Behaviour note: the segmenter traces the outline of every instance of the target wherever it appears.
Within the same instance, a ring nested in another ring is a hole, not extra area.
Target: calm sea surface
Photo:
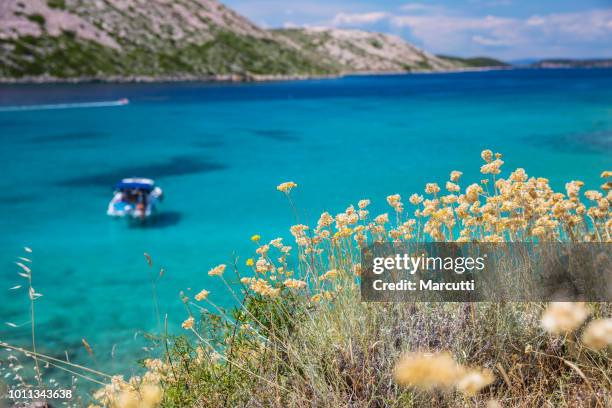
[[[425,182],[446,182],[450,170],[464,170],[464,183],[479,180],[480,151],[486,147],[503,153],[507,170],[523,166],[530,175],[547,177],[559,189],[567,181],[580,178],[591,188],[600,186],[599,172],[612,169],[612,70],[518,70],[493,72],[363,77],[311,81],[231,85],[191,84],[53,85],[0,86],[0,340],[28,346],[28,327],[10,328],[4,322],[23,323],[28,321],[28,302],[25,290],[7,290],[23,281],[14,262],[23,252],[22,246],[31,246],[35,289],[45,296],[36,301],[39,350],[60,357],[66,350],[73,360],[110,372],[129,374],[135,361],[147,355],[143,332],[156,331],[157,323],[152,302],[150,275],[143,253],[151,253],[156,268],[164,267],[166,272],[158,287],[161,313],[169,316],[170,331],[177,332],[185,314],[178,291],[209,289],[213,300],[222,305],[231,305],[231,298],[207,272],[210,267],[240,257],[240,266],[255,247],[248,237],[258,232],[266,240],[287,235],[294,217],[285,197],[274,189],[278,183],[289,180],[299,183],[295,198],[302,222],[313,222],[322,211],[339,212],[363,197],[372,199],[375,211],[384,212],[387,194],[421,192]],[[104,215],[114,182],[129,175],[155,178],[166,194],[159,221],[149,228],[135,228]],[[6,107],[47,104],[67,104],[116,100],[129,97],[129,106],[68,108],[13,111]],[[80,343],[84,337],[95,350],[97,363],[92,362]]]

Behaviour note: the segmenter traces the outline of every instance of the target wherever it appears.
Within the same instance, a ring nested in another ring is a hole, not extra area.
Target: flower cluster
[[[293,188],[297,187],[297,184],[294,182],[290,181],[288,182],[284,182],[277,186],[277,190],[282,192],[286,194],[288,194]]]
[[[449,353],[412,353],[403,356],[395,366],[395,379],[398,384],[411,387],[425,391],[430,391],[436,389],[450,389],[454,387],[467,396],[474,396],[482,389],[492,383],[496,379],[491,371],[487,369],[465,367],[457,363]]]
[[[93,398],[102,405],[90,405],[90,408],[101,408],[101,406],[112,408],[154,408],[159,406],[163,397],[163,390],[161,383],[167,376],[170,368],[164,363],[159,360],[147,359],[145,362],[145,366],[148,370],[143,377],[135,376],[131,377],[128,381],[124,381],[123,376],[116,376],[112,377],[111,382],[94,393]]]
[[[543,313],[541,319],[541,326],[548,332],[554,335],[566,335],[577,331],[583,324],[592,311],[584,303],[578,302],[551,302]],[[582,333],[581,339],[583,344],[589,348],[595,350],[603,350],[612,345],[612,318],[594,320],[587,324]]]
[[[569,240],[574,242],[611,241],[612,221],[610,215],[610,201],[612,197],[612,182],[606,181],[601,187],[603,191],[589,190],[582,195],[588,201],[582,203],[580,190],[585,184],[580,181],[572,181],[566,184],[565,193],[553,191],[547,178],[530,177],[523,168],[517,169],[506,178],[500,177],[503,162],[500,154],[485,149],[481,155],[485,163],[481,168],[481,173],[488,177],[477,183],[468,184],[464,190],[459,183],[462,172],[454,170],[445,184],[446,193],[442,193],[438,183],[427,183],[424,190],[426,197],[416,193],[409,196],[409,203],[415,207],[412,212],[407,212],[399,194],[387,196],[387,201],[396,214],[394,225],[388,213],[379,214],[370,220],[368,210],[369,200],[360,200],[357,212],[352,205],[345,211],[334,216],[326,212],[322,214],[315,230],[310,235],[308,225],[295,225],[290,229],[302,254],[318,253],[344,238],[353,238],[361,246],[380,241],[425,241],[490,242],[523,242],[541,240]],[[603,172],[601,177],[610,178],[610,172]]]
[[[225,271],[226,267],[226,265],[225,264],[221,264],[211,269],[208,273],[209,276],[222,276]]]
[[[207,298],[210,292],[204,289],[205,290],[201,290],[198,294],[195,295],[195,300],[200,301],[201,301]]]
[[[298,249],[297,257],[301,271],[318,271],[299,278],[292,275],[286,261],[292,247],[285,246],[279,238],[262,245],[258,234],[253,241],[261,244],[255,251],[259,258],[245,261],[257,276],[242,279],[250,290],[264,296],[278,296],[284,289],[310,288],[311,300],[316,302],[335,296],[343,286],[343,279],[353,280],[358,276],[353,262],[343,262],[352,259],[363,247],[376,242],[417,242],[432,241],[487,242],[571,241],[576,242],[611,241],[612,225],[609,202],[612,198],[612,182],[606,181],[601,187],[603,191],[591,190],[581,193],[584,183],[578,180],[566,183],[565,192],[555,192],[545,178],[529,176],[524,169],[519,168],[502,178],[503,159],[501,153],[485,150],[480,154],[484,162],[479,171],[485,176],[481,182],[462,185],[462,171],[452,170],[443,190],[437,182],[426,183],[423,193],[412,193],[405,205],[400,194],[389,195],[386,199],[393,211],[370,216],[370,200],[364,199],[337,214],[321,213],[315,229],[303,224],[293,225],[290,230]],[[278,190],[287,193],[298,186],[291,181],[277,186]],[[612,172],[602,172],[601,177],[610,178]],[[271,254],[274,247],[280,256]],[[551,327],[551,331],[563,329]]]
[[[547,331],[552,334],[564,334],[575,331],[585,320],[589,316],[589,311],[584,303],[564,302],[551,302],[541,317],[541,326]]]

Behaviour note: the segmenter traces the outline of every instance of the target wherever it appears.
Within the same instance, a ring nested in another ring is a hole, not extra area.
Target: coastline
[[[239,74],[217,75],[172,75],[150,76],[141,75],[127,76],[94,76],[63,78],[46,75],[40,76],[28,76],[17,78],[0,77],[0,85],[54,84],[108,83],[178,83],[183,82],[234,83],[246,83],[313,80],[336,79],[352,76],[373,76],[451,74],[470,72],[500,71],[521,69],[540,70],[594,69],[608,69],[612,68],[607,66],[582,66],[548,65],[546,66],[501,66],[479,67],[468,67],[445,70],[399,71],[350,71],[332,74],[319,74],[315,75],[305,74],[286,75],[266,74]]]
[[[326,79],[336,79],[351,76],[407,75],[412,74],[440,74],[470,72],[477,72],[515,69],[517,67],[468,67],[449,70],[399,71],[350,71],[332,74],[324,74],[312,75],[306,74],[284,75],[268,74],[264,75],[258,74],[236,74],[203,76],[199,75],[177,75],[143,76],[139,75],[131,76],[94,76],[63,78],[46,75],[40,76],[29,76],[18,78],[12,78],[0,77],[0,84],[4,85],[33,84],[68,84],[91,83],[153,83],[176,82],[199,82],[222,83],[244,83],[311,80]]]
[[[29,76],[18,78],[0,78],[0,84],[68,84],[91,83],[153,83],[176,82],[197,82],[226,83],[270,82],[275,81],[291,81],[315,79],[331,79],[340,78],[347,75],[345,74],[311,75],[249,75],[231,74],[229,75],[187,75],[135,76],[93,76],[64,78],[45,75],[41,76]]]

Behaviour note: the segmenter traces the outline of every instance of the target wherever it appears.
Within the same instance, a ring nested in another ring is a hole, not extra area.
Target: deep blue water
[[[274,189],[278,183],[292,179],[300,185],[294,194],[302,221],[313,222],[322,211],[339,212],[363,197],[372,199],[376,211],[385,212],[385,197],[395,192],[407,196],[432,180],[444,184],[451,170],[464,170],[464,184],[479,180],[480,151],[486,147],[503,153],[507,170],[523,166],[530,175],[547,177],[559,189],[570,179],[582,179],[590,187],[598,187],[600,171],[612,168],[612,70],[516,70],[472,73],[350,77],[341,79],[257,84],[117,84],[0,86],[0,107],[102,101],[130,98],[130,105],[117,107],[0,112],[0,339],[28,346],[28,327],[10,328],[4,322],[28,322],[28,300],[25,291],[7,291],[21,282],[15,262],[25,244],[33,248],[34,288],[44,296],[37,301],[38,349],[61,357],[66,349],[75,361],[92,364],[80,342],[85,337],[97,353],[97,367],[108,372],[131,372],[127,367],[145,355],[143,336],[134,334],[156,330],[148,268],[142,253],[151,253],[156,267],[164,266],[166,274],[159,284],[160,309],[169,315],[170,329],[175,332],[186,314],[178,295],[180,290],[211,289],[211,298],[220,304],[231,304],[231,299],[206,272],[215,264],[249,257],[254,246],[248,238],[257,232],[266,240],[287,235],[294,218],[285,198]],[[114,183],[122,177],[135,175],[155,178],[167,194],[158,223],[151,228],[133,228],[104,214]]]

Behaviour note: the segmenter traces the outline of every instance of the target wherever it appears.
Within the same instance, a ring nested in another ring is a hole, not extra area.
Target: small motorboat
[[[135,219],[145,220],[155,214],[158,203],[162,201],[163,197],[163,191],[157,186],[153,180],[145,178],[125,178],[115,185],[114,194],[108,206],[107,215],[115,217],[129,217]]]

